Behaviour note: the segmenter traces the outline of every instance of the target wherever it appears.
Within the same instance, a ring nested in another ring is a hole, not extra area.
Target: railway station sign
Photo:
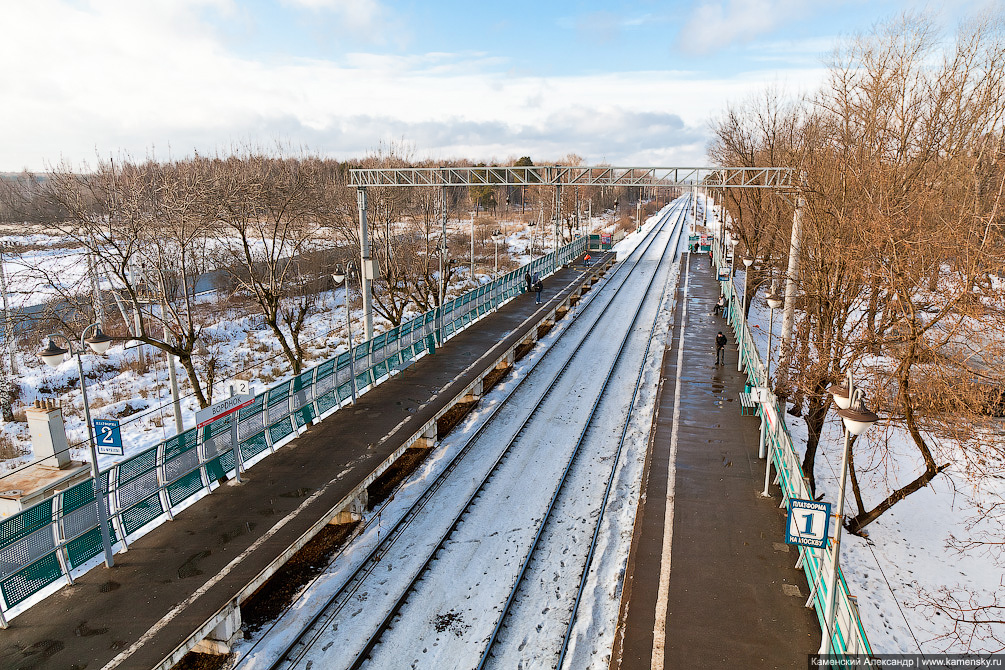
[[[102,455],[123,456],[124,452],[122,443],[119,420],[111,419],[96,419],[92,421],[95,434],[97,453]]]
[[[196,412],[196,419],[197,427],[201,428],[215,420],[233,413],[250,404],[255,400],[253,395],[238,394]]]
[[[812,500],[791,499],[786,526],[786,543],[819,548],[826,546],[828,535],[831,512],[831,504]]]

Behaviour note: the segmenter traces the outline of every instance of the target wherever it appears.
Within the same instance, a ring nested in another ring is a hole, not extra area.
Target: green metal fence
[[[761,419],[761,455],[766,458],[766,485],[773,470],[782,494],[782,506],[787,508],[791,499],[813,499],[803,475],[800,461],[784,419],[784,408],[772,392],[769,403],[759,404],[758,413]],[[856,599],[850,593],[840,566],[838,573],[836,619],[832,632],[832,654],[871,654],[871,648],[857,608]],[[742,308],[736,287],[731,276],[729,280],[719,282],[728,303],[728,320],[734,331],[739,351],[740,361],[746,372],[749,386],[770,388],[766,367],[757,349],[748,325],[741,312]],[[811,589],[806,605],[814,608],[822,631],[828,595],[824,576],[831,570],[833,546],[819,549],[798,545],[799,555],[797,567],[803,569]],[[713,244],[716,267],[728,271],[730,267],[718,246]]]
[[[578,238],[569,244],[416,317],[257,395],[249,406],[202,427],[189,429],[125,460],[102,472],[112,542],[119,549],[128,549],[128,542],[146,533],[219,486],[221,480],[255,464],[349,402],[354,388],[357,395],[383,382],[495,308],[525,291],[525,273],[547,276],[587,250],[587,238]],[[0,624],[46,594],[67,583],[103,551],[94,500],[93,479],[89,479],[0,522]],[[237,420],[237,446],[233,444],[232,420]]]

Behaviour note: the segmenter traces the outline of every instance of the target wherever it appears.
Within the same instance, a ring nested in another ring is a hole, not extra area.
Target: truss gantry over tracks
[[[502,186],[626,186],[691,187],[696,185],[717,188],[767,188],[785,190],[791,189],[793,168],[783,167],[633,167],[544,165],[519,167],[505,166],[471,167],[367,168],[349,170],[350,184],[359,188],[386,186],[414,187],[495,185]]]

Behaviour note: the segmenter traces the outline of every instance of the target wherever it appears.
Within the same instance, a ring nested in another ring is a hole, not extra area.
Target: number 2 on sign
[[[103,425],[98,428],[102,436],[99,438],[100,444],[115,445],[114,436],[114,431],[113,426]]]

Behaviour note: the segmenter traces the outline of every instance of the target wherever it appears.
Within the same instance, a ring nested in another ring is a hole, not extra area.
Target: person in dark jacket
[[[536,303],[540,305],[542,301],[541,299],[543,288],[543,282],[540,278],[534,283],[533,288],[536,294]]]
[[[727,343],[727,339],[723,332],[719,331],[715,338],[716,354],[716,365],[724,364],[724,349]]]
[[[529,293],[532,289],[532,277],[529,271],[525,274],[526,290]]]

